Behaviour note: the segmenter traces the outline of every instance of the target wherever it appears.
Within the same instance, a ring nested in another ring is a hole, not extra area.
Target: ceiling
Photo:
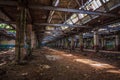
[[[33,25],[33,30],[35,31],[36,35],[39,40],[39,41],[46,40],[51,40],[51,38],[54,39],[60,38],[62,36],[54,36],[54,32],[56,34],[64,34],[64,31],[60,31],[62,30],[58,28],[60,26],[57,26],[59,24],[64,24],[66,20],[68,20],[73,13],[74,11],[75,10],[71,11],[60,11],[64,9],[60,9],[58,8],[70,9],[77,9],[79,11],[80,6],[81,6],[89,0],[0,0],[0,14],[3,16],[0,16],[0,21],[2,21],[11,24],[16,24],[17,19],[19,15],[18,8],[19,10],[19,1],[23,1],[24,4],[21,4],[27,7],[28,12],[27,17],[28,15],[27,21],[28,23]],[[102,22],[98,22],[98,20],[94,19],[90,21],[89,22],[84,24],[83,27],[86,26],[92,26],[93,29],[95,25],[102,25],[115,20],[118,20],[118,18],[104,17],[101,16],[96,19],[98,19]],[[115,9],[109,12],[109,13],[116,14],[116,12],[118,12],[119,7]],[[53,31],[46,29],[50,27],[51,27],[57,30],[55,31]],[[89,29],[85,29],[77,28],[78,31],[85,31]],[[65,35],[70,35],[72,32],[67,31],[70,33],[65,33]],[[49,25],[51,24],[57,24],[57,25]],[[47,23],[49,24],[44,24],[43,26],[43,23]],[[50,32],[52,34],[46,34]],[[75,30],[76,32],[76,28],[72,30]],[[5,15],[2,15],[3,14]]]

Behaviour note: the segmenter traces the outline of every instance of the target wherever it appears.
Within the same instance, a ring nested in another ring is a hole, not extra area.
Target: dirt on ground
[[[27,64],[23,65],[16,65],[12,63],[11,62],[5,65],[1,66],[0,67],[0,80],[120,80],[120,71],[119,67],[115,66],[114,63],[114,62],[105,61],[99,58],[93,57],[88,57],[80,54],[77,54],[73,52],[68,52],[60,50],[53,49],[45,47],[43,48],[34,50],[33,53],[33,59],[28,62]],[[112,64],[113,62],[113,66]]]

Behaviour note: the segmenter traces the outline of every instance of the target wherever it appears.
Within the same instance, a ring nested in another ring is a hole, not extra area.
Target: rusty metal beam
[[[16,24],[16,22],[12,21],[8,21],[0,20],[0,23],[12,24]]]
[[[1,0],[0,3],[0,7],[1,5],[5,7],[6,6],[18,6],[18,2],[16,1],[5,1]],[[30,9],[29,8],[25,8],[27,9],[27,14],[30,20],[31,23],[32,21],[32,17],[30,11]],[[9,13],[5,12],[1,7],[0,10],[10,19],[11,19],[12,22],[13,18],[9,15],[7,14]]]
[[[29,8],[39,10],[39,9],[48,10],[58,11],[67,12],[78,13],[85,14],[96,15],[105,16],[114,17],[118,17],[118,15],[116,15],[108,13],[96,11],[83,10],[79,9],[74,9],[62,8],[56,7],[46,6],[34,5],[30,5]]]
[[[63,8],[48,6],[34,5],[28,5],[29,8],[34,9],[39,9],[37,10],[41,9],[45,10],[49,10],[52,11],[50,10],[55,11],[59,11],[66,12],[79,13],[84,14],[97,15],[105,16],[114,17],[118,17],[118,15],[116,15],[108,13],[96,11],[83,10],[77,9],[73,9]],[[13,6],[17,6],[18,5],[16,1],[2,1],[4,0],[0,1],[0,5],[4,5]]]
[[[52,16],[54,15],[55,11],[50,11],[49,16],[47,21],[49,24],[52,20]],[[58,6],[59,2],[59,0],[54,0],[53,5],[54,6]]]
[[[0,10],[6,17],[12,21],[14,21],[14,19],[2,8],[0,8]]]
[[[64,18],[63,17],[60,13],[61,12],[57,12],[58,15],[63,22],[64,22]]]
[[[59,27],[64,26],[73,27],[86,28],[90,28],[90,26],[86,26],[78,25],[66,24],[56,24],[44,23],[34,23],[34,25],[41,26],[52,26]]]
[[[107,5],[105,5],[107,4],[102,1],[104,0],[100,0],[100,1],[106,12],[109,12],[109,9]]]
[[[4,0],[0,0],[0,6],[17,6],[18,5],[17,1],[10,1],[6,0],[8,1]]]
[[[36,31],[45,32],[57,31],[63,31],[61,30],[45,30],[47,29],[43,30],[35,29]]]

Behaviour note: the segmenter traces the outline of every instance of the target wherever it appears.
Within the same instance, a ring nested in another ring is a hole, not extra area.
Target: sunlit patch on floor
[[[120,74],[120,70],[107,70],[106,72],[118,74]]]
[[[108,64],[102,63],[88,59],[74,59],[74,61],[80,62],[86,64],[87,64],[93,67],[97,68],[102,69],[115,68],[114,66]]]
[[[53,61],[57,60],[62,59],[62,57],[58,55],[45,55],[48,60]]]
[[[96,63],[98,64],[90,64],[91,66],[101,68],[115,68],[115,67],[108,64],[100,63]]]
[[[50,60],[52,60],[61,59],[58,57],[65,56],[63,57],[69,58],[73,58],[71,59],[75,62],[83,63],[88,65],[98,70],[103,70],[103,69],[107,71],[105,72],[116,74],[120,74],[120,70],[116,67],[112,65],[105,63],[104,63],[90,59],[80,59],[82,58],[73,54],[67,54],[66,52],[53,49],[49,48],[48,49],[52,51],[54,51],[52,52],[61,56],[57,57],[59,56],[56,57],[55,55],[54,57],[49,55],[49,56],[46,57]]]
[[[77,57],[72,54],[67,54],[66,52],[62,51],[54,50],[56,49],[46,48],[48,49],[52,51],[53,51],[53,52],[58,54],[58,53],[63,56],[68,57],[75,57],[73,58]]]
[[[1,63],[0,62],[0,66],[5,65],[7,63],[5,62]]]
[[[63,54],[63,56],[72,57],[74,55],[70,54]]]

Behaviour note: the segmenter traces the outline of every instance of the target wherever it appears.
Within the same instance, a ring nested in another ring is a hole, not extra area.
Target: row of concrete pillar
[[[85,42],[83,38],[83,33],[80,33],[79,35],[79,39],[78,43],[76,43],[75,44],[74,37],[74,36],[64,38],[53,43],[50,43],[48,46],[59,48],[67,49],[74,50],[75,49],[75,45],[77,44],[77,46],[79,43],[79,50],[82,51],[83,51],[83,50],[85,46],[84,42],[85,44]],[[93,40],[93,45],[94,43],[93,48],[95,51],[95,52],[99,52],[100,48],[100,46],[104,47],[105,43],[104,39],[105,38],[100,37],[97,31],[94,31]],[[120,37],[119,35],[116,35],[115,39],[116,41],[115,40],[117,50],[119,50],[120,48],[120,41],[119,43],[120,39],[119,41]],[[99,41],[100,39],[101,38],[101,45]]]
[[[34,31],[32,31],[32,25],[27,23],[27,18],[28,20],[27,15],[27,9],[25,7],[21,6],[18,11],[19,11],[18,22],[17,20],[16,35],[15,48],[15,52],[16,58],[15,56],[16,59],[14,60],[18,63],[21,63],[23,60],[24,59],[32,55],[32,54],[31,51],[32,53],[32,48],[35,48],[38,44],[38,40],[37,39]]]

